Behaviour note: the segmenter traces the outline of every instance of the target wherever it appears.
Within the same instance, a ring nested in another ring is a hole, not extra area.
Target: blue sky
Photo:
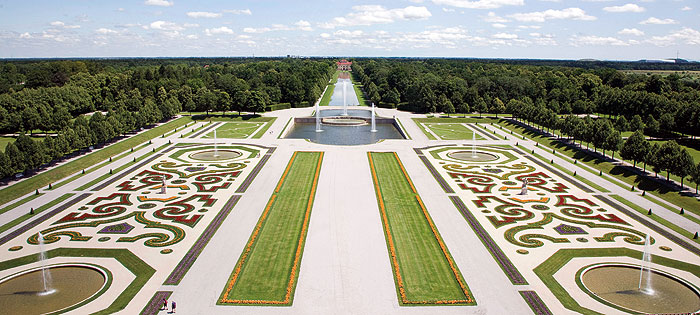
[[[193,56],[278,56],[287,54],[310,56],[408,56],[571,59],[588,58],[615,60],[674,58],[678,50],[681,58],[700,60],[700,3],[696,0],[482,0],[306,1],[203,1],[164,0],[106,1],[68,0],[12,1],[0,0],[0,57],[66,57]]]

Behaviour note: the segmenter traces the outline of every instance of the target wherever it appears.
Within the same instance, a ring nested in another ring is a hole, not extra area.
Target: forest
[[[31,170],[75,151],[106,143],[119,136],[126,135],[170,119],[182,111],[191,112],[231,111],[260,113],[270,109],[296,107],[312,104],[317,100],[335,70],[334,60],[313,60],[285,59],[256,61],[251,59],[196,59],[112,59],[9,61],[0,62],[0,134],[17,134],[16,141],[10,142],[0,156],[0,178]],[[38,135],[42,136],[41,141],[34,139]]]

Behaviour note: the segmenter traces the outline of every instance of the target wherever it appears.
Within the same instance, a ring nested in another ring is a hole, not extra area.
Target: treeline
[[[5,176],[31,169],[76,150],[108,141],[117,136],[172,117],[181,111],[230,111],[263,112],[269,104],[288,103],[295,108],[303,103],[314,104],[336,68],[332,60],[321,61],[286,59],[260,62],[243,62],[239,60],[218,64],[193,65],[189,63],[175,64],[169,59],[159,65],[127,66],[113,67],[114,60],[43,61],[31,63],[25,61],[0,63],[0,133],[20,133],[16,143],[7,147],[5,155],[0,155],[0,175]],[[38,131],[46,134],[42,142],[23,135]],[[98,112],[87,119],[84,114]],[[152,59],[148,64],[160,59]],[[24,163],[17,158],[22,156]]]
[[[614,116],[622,116],[629,122],[639,116],[645,125],[659,128],[649,128],[653,135],[678,133],[700,135],[700,81],[692,77],[675,74],[663,77],[658,75],[627,74],[608,68],[590,70],[578,68],[482,63],[471,62],[467,60],[435,59],[416,61],[381,59],[360,59],[353,62],[353,71],[362,83],[366,93],[373,102],[417,112],[472,113],[512,113],[518,106],[506,106],[513,100],[522,105],[533,106],[533,110],[546,116],[568,114],[585,114],[598,113]]]

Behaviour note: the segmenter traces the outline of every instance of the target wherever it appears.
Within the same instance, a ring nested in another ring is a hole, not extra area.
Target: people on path
[[[173,301],[171,303],[171,313],[175,313],[176,311],[176,303],[177,302]]]
[[[168,306],[167,300],[164,298],[162,299],[163,307],[162,306],[161,310],[167,310]]]

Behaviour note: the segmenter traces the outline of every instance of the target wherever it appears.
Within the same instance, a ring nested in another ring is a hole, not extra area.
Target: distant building
[[[340,71],[351,71],[351,66],[352,64],[353,63],[348,61],[344,59],[335,63],[337,63],[337,69]]]

